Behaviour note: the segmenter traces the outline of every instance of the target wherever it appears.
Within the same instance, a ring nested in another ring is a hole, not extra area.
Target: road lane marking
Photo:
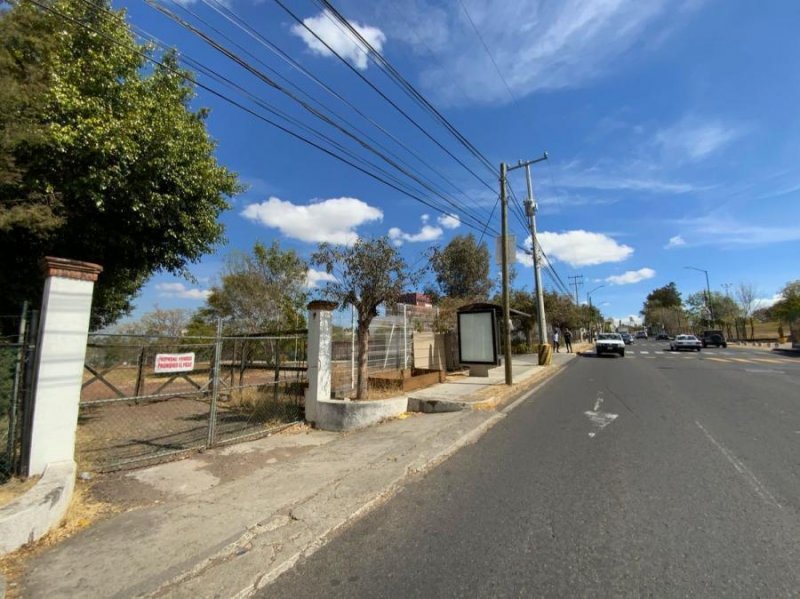
[[[599,392],[593,408],[594,412],[598,412],[600,407],[601,407],[604,400],[603,399],[602,392]]]
[[[770,363],[775,364],[780,364],[785,362],[783,361],[778,359],[772,358],[751,358],[751,360],[758,362]]]
[[[775,506],[782,510],[781,505],[771,493],[759,480],[747,466],[743,463],[728,449],[714,438],[710,433],[699,421],[694,421],[705,435],[733,466],[740,475],[752,486],[755,491],[764,502]]]
[[[641,351],[638,353],[643,354],[647,354],[650,352],[648,351]]]
[[[708,360],[718,362],[725,363],[729,363],[732,361],[731,360],[726,358],[722,358],[710,357],[712,358],[707,358]]]

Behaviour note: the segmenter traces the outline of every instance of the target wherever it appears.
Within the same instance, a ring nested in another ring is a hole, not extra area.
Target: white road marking
[[[763,368],[748,368],[744,371],[751,373],[777,374],[785,374],[785,371],[775,369]]]
[[[696,425],[700,428],[705,435],[734,467],[739,474],[743,476],[759,496],[765,503],[770,503],[782,510],[781,505],[771,493],[759,480],[747,466],[742,463],[734,454],[714,438],[710,433],[699,421],[695,421]]]
[[[589,438],[594,438],[598,432],[599,432],[619,417],[617,414],[601,412],[595,410],[593,411],[588,411],[584,412],[594,426],[596,430],[588,433]]]
[[[597,398],[595,402],[593,410],[597,412],[601,406],[604,400],[603,401],[602,393],[599,393]]]
[[[647,354],[650,352],[648,351],[641,351],[639,353],[643,354]]]

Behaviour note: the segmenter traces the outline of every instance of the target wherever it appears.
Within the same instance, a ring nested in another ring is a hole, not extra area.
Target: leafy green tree
[[[647,296],[640,313],[643,317],[645,325],[674,334],[678,332],[686,319],[683,309],[683,301],[675,283],[671,281],[669,284],[651,291]]]
[[[258,333],[301,328],[304,322],[304,312],[308,296],[306,285],[308,265],[294,250],[282,250],[277,240],[269,248],[257,241],[251,254],[239,251],[232,252],[227,258],[220,284],[212,288],[205,307],[199,311],[204,322],[212,323],[221,318],[227,321],[226,329],[230,333]]]
[[[416,282],[417,273],[409,273],[406,263],[389,241],[388,236],[371,240],[360,239],[351,246],[336,246],[326,243],[321,243],[311,259],[312,264],[324,266],[326,272],[335,276],[337,281],[328,281],[322,291],[323,296],[341,306],[349,304],[357,309],[358,374],[356,399],[365,399],[368,388],[368,360],[369,326],[377,313],[377,309],[381,304],[394,305],[406,287]]]
[[[235,175],[218,164],[204,123],[208,111],[190,108],[194,93],[187,71],[179,69],[174,52],[158,57],[161,65],[152,65],[146,57],[157,58],[153,48],[136,43],[121,11],[111,11],[109,0],[53,0],[46,11],[25,0],[18,0],[0,14],[0,132],[0,252],[6,261],[0,273],[0,310],[11,314],[25,298],[37,302],[42,292],[38,263],[42,256],[51,255],[100,263],[104,269],[94,292],[93,326],[105,326],[130,310],[132,298],[150,276],[159,270],[186,275],[188,266],[221,242],[223,229],[217,218],[228,206],[226,199],[239,190]]]
[[[490,262],[488,246],[484,243],[479,244],[472,233],[466,235],[456,236],[442,249],[434,248],[430,258],[431,267],[435,275],[436,284],[441,295],[457,298],[469,298],[477,301],[486,299],[493,285],[489,276]],[[432,293],[436,290],[426,290]]]
[[[800,319],[800,280],[796,280],[786,284],[781,292],[781,299],[772,306],[772,313],[782,322],[791,324]]]

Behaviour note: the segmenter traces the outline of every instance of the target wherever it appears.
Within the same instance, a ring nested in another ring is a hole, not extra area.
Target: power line
[[[516,102],[517,100],[510,87],[503,75],[493,55],[481,34],[462,0],[458,0],[461,7],[464,13],[490,59],[497,73],[513,102]]]
[[[197,36],[213,48],[274,89],[282,93],[297,103],[304,109],[327,124],[333,127],[367,150],[373,153],[396,169],[416,182],[433,194],[438,196],[456,210],[462,210],[466,216],[472,219],[479,225],[484,225],[483,220],[471,213],[437,190],[429,183],[412,174],[386,155],[378,150],[320,111],[309,104],[265,74],[240,56],[218,42],[209,35],[186,21],[165,7],[156,4],[151,0],[145,1],[177,24]]]
[[[330,95],[344,104],[401,147],[416,161],[438,176],[453,189],[476,205],[476,201],[450,179],[446,177],[440,172],[431,167],[429,163],[420,158],[419,153],[415,151],[388,130],[373,119],[345,97],[318,78],[290,56],[284,51],[253,28],[230,8],[222,4],[217,0],[200,0],[207,6],[253,39],[310,80]],[[300,90],[299,86],[293,85],[296,89]]]
[[[358,171],[411,198],[445,215],[449,212],[419,196],[406,190],[346,158],[264,116],[209,86],[199,81],[189,73],[174,68],[138,49],[133,50],[147,61],[177,75],[225,102],[293,137],[352,167]],[[35,0],[30,0],[32,4],[47,12],[55,15],[65,20],[76,24],[93,33],[102,37],[116,45],[124,46],[124,44],[103,32],[93,28],[82,21]],[[474,229],[481,230],[475,226],[465,221],[465,225]],[[103,9],[106,13],[116,17],[115,13]]]

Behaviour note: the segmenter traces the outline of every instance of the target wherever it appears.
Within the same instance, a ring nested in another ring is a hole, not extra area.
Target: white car
[[[599,356],[605,353],[615,353],[622,357],[625,355],[625,344],[621,335],[617,333],[601,333],[597,336],[595,353]]]
[[[695,335],[682,334],[676,336],[674,340],[670,342],[670,350],[675,351],[686,350],[701,351],[702,343]]]

